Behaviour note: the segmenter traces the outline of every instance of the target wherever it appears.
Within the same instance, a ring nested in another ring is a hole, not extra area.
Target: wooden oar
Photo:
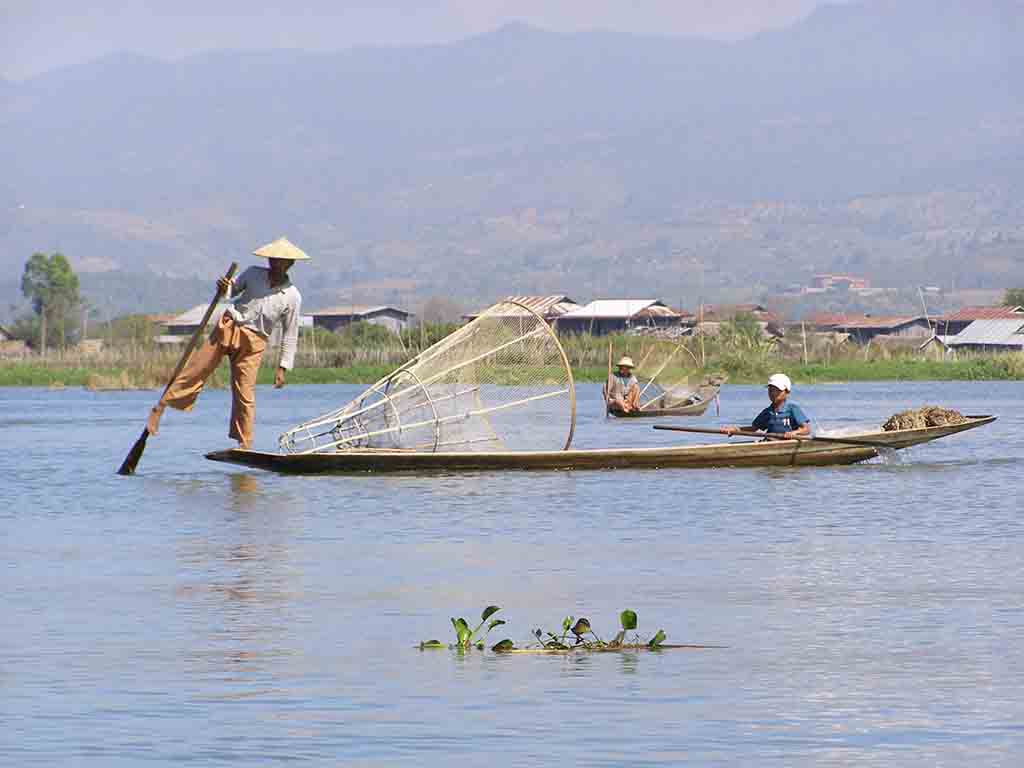
[[[740,436],[774,440],[784,440],[791,439],[803,442],[819,442],[852,445],[860,445],[878,448],[891,448],[892,446],[886,443],[856,438],[836,438],[820,436],[787,438],[780,434],[764,433],[747,430],[739,430],[733,434]],[[692,427],[686,427],[667,425],[653,425],[653,429],[721,435],[726,435],[720,429]]]
[[[169,379],[158,401],[158,407],[163,397],[181,372],[191,355],[204,331],[213,312],[223,296],[223,292],[219,287],[216,293]],[[117,471],[121,475],[133,475],[144,451],[150,431],[147,424]],[[237,263],[233,262],[225,275],[225,279],[230,280],[236,272],[238,267]]]

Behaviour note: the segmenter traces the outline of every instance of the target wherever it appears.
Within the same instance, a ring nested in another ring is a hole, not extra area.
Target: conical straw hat
[[[253,255],[269,258],[297,260],[307,260],[312,258],[285,238],[282,237],[253,251]]]

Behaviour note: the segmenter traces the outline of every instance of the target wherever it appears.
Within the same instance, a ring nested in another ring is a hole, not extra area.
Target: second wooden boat
[[[674,399],[664,396],[647,402],[639,410],[628,413],[621,413],[609,410],[610,415],[619,418],[667,417],[676,416],[699,416],[705,413],[719,394],[720,383],[707,383]]]

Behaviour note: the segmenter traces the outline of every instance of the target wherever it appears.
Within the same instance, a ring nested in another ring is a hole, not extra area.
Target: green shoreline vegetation
[[[920,339],[909,339],[896,349],[884,344],[855,345],[849,342],[830,346],[812,345],[805,349],[801,339],[765,340],[755,322],[739,320],[723,324],[717,335],[687,340],[689,370],[679,369],[677,379],[687,375],[692,383],[710,373],[726,375],[732,384],[762,384],[770,373],[785,371],[796,381],[803,384],[871,381],[1024,380],[1024,353],[962,355],[954,359],[937,358],[935,349],[919,351]],[[45,387],[84,387],[94,390],[159,389],[166,384],[182,348],[156,345],[152,340],[159,330],[141,319],[128,317],[101,328],[91,347],[50,351],[47,355],[0,361],[0,386]],[[434,324],[408,329],[398,336],[376,325],[358,323],[338,333],[319,329],[301,333],[294,369],[287,376],[287,384],[369,384],[382,378],[456,328],[455,324]],[[593,336],[567,335],[559,338],[578,383],[604,383],[608,369],[609,343],[613,355],[629,354],[640,360],[652,338],[634,335]],[[271,385],[277,358],[276,349],[265,355],[257,383]],[[229,378],[226,362],[207,384],[212,387],[225,387]],[[705,360],[703,370],[696,370],[696,360]],[[515,371],[509,370],[508,383],[515,381]]]
[[[944,361],[904,358],[884,360],[848,360],[802,364],[776,360],[751,366],[716,365],[712,370],[727,374],[731,384],[762,384],[771,373],[784,369],[796,382],[807,384],[882,381],[1024,380],[1024,354],[1007,354]],[[15,361],[0,362],[0,386],[19,387],[83,387],[94,390],[159,389],[167,381],[147,366],[78,364],[70,365]],[[347,366],[297,367],[288,374],[287,385],[324,384],[370,384],[388,375],[397,366],[355,364]],[[574,367],[573,374],[577,383],[604,383],[607,373],[606,367]],[[215,388],[227,386],[228,372],[226,363],[207,385]],[[274,372],[270,366],[263,366],[257,382],[262,385],[272,385]],[[172,366],[165,367],[168,376]]]

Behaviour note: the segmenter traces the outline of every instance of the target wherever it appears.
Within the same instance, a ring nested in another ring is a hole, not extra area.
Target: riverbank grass
[[[800,384],[882,381],[927,381],[1024,380],[1024,354],[1005,355],[971,357],[954,360],[932,360],[907,357],[875,360],[846,359],[802,364],[772,359],[743,361],[733,364],[729,361],[709,361],[707,372],[727,374],[730,384],[763,384],[772,373],[783,371]],[[138,366],[108,365],[103,366],[43,364],[36,362],[15,361],[0,363],[0,386],[35,387],[83,387],[93,390],[157,389],[164,387],[174,365],[165,361]],[[388,375],[397,366],[387,365],[356,364],[344,367],[298,367],[288,373],[287,385],[320,384],[370,384]],[[584,366],[573,368],[573,376],[578,383],[603,383],[607,375],[607,367]],[[230,379],[226,362],[207,384],[212,388],[225,387]],[[259,371],[258,384],[265,385],[273,384],[274,368],[267,364]],[[690,380],[701,377],[695,371]]]

